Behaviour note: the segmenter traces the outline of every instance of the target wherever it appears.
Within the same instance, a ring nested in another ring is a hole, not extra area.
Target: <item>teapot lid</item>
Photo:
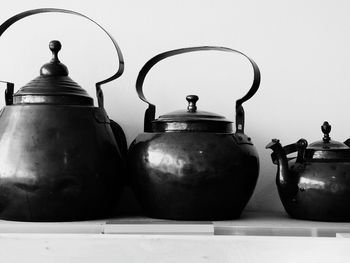
[[[305,151],[305,159],[310,161],[315,160],[327,160],[350,161],[350,147],[346,144],[342,142],[331,140],[329,134],[331,130],[331,126],[326,120],[321,127],[321,129],[324,135],[323,139],[310,144]]]
[[[14,104],[47,104],[70,105],[93,105],[93,100],[82,87],[75,82],[68,76],[69,72],[66,66],[59,61],[58,57],[58,53],[62,47],[60,41],[54,40],[49,43],[49,47],[52,53],[52,58],[50,62],[43,65],[40,70],[40,76],[31,81],[16,92],[13,99]]]
[[[185,98],[188,102],[187,110],[180,110],[169,113],[161,116],[157,119],[152,121],[152,132],[167,132],[171,131],[175,132],[180,131],[192,132],[196,131],[205,132],[215,132],[232,133],[232,122],[228,120],[224,117],[220,115],[214,113],[203,111],[197,111],[196,103],[199,99],[199,97],[195,95],[189,95]]]

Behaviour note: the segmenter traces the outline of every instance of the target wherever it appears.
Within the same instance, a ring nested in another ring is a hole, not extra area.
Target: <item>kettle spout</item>
[[[273,152],[271,156],[273,163],[277,165],[277,170],[276,181],[278,185],[282,186],[282,187],[287,185],[290,180],[290,179],[287,155],[285,151],[280,143],[278,139],[273,139],[266,147],[267,149],[271,149]]]

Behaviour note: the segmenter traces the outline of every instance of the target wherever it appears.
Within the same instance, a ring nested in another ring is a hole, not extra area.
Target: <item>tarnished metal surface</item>
[[[31,81],[14,94],[14,104],[25,103],[40,103],[63,104],[68,104],[93,105],[93,101],[86,91],[68,76],[68,69],[58,58],[58,53],[61,49],[62,45],[59,41],[55,40],[49,43],[49,47],[52,52],[52,58],[50,62],[43,65],[40,70],[40,76]],[[68,99],[69,97],[69,101],[65,101]]]
[[[108,124],[98,123],[94,117],[94,111],[98,109],[92,107],[39,105],[33,106],[27,105],[23,106],[15,105],[5,108],[0,119],[0,218],[5,219],[29,221],[50,221],[79,220],[106,217],[113,215],[122,186],[122,170],[123,164],[111,129]]]
[[[130,182],[146,214],[152,217],[182,220],[217,220],[238,218],[252,194],[255,187],[259,172],[259,164],[258,155],[249,137],[244,134],[244,112],[241,104],[254,95],[260,85],[260,73],[256,63],[249,59],[253,66],[254,72],[254,80],[251,88],[245,96],[236,102],[236,133],[232,133],[232,123],[219,115],[197,110],[196,102],[199,98],[194,95],[186,96],[189,104],[186,112],[182,110],[161,116],[155,120],[155,106],[147,101],[143,94],[142,85],[146,75],[155,64],[165,58],[176,55],[193,51],[213,50],[242,53],[228,48],[218,47],[199,47],[174,50],[160,54],[149,60],[141,70],[136,83],[136,87],[139,97],[149,105],[145,115],[145,132],[139,135],[130,146],[128,156],[128,170],[130,174]]]
[[[308,148],[305,140],[300,140],[295,144],[282,147],[278,140],[274,140],[266,147],[273,150],[273,162],[278,165],[276,179],[276,183],[281,200],[285,209],[290,216],[301,219],[328,221],[350,221],[350,212],[349,208],[350,198],[350,148],[344,144],[330,140],[329,134],[330,130],[330,126],[324,129],[325,123],[321,128],[325,134],[323,141],[312,143]],[[286,155],[298,151],[298,155],[296,160],[288,160]]]
[[[104,30],[111,39],[116,48],[120,59],[118,71],[111,77],[96,84],[96,89],[99,107],[94,107],[92,98],[77,84],[68,77],[68,68],[58,60],[58,55],[61,45],[59,41],[51,41],[49,46],[53,54],[52,60],[41,68],[41,75],[13,95],[13,84],[8,81],[5,95],[6,105],[1,111],[0,120],[0,219],[28,221],[68,221],[112,217],[116,212],[117,202],[124,183],[124,179],[126,152],[126,143],[125,136],[121,128],[117,123],[110,121],[103,106],[103,94],[100,86],[122,75],[124,62],[118,46],[113,38],[98,24],[84,15],[69,10],[49,8],[30,10],[14,16],[0,25],[0,36],[10,25],[23,18],[34,14],[50,12],[63,12],[82,16],[92,21]]]
[[[258,177],[259,169],[258,155],[253,145],[238,145],[235,141],[232,134],[222,134],[199,132],[167,132],[165,133],[146,133],[139,135],[130,147],[128,159],[129,163],[129,171],[131,175],[131,183],[137,196],[147,215],[153,217],[186,220],[213,220],[238,218],[252,194]]]

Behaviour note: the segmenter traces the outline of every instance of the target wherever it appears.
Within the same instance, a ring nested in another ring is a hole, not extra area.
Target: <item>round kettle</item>
[[[309,145],[305,139],[301,139],[295,143],[282,147],[278,139],[274,139],[265,147],[273,150],[272,157],[273,163],[278,166],[276,178],[276,182],[280,198],[285,209],[290,216],[296,218],[301,219],[325,221],[350,221],[350,212],[349,208],[350,198],[350,138],[343,143],[331,140],[329,134],[331,130],[331,126],[328,122],[324,122],[321,129],[324,134],[323,139],[310,144]],[[296,157],[286,157],[293,153],[297,153]]]
[[[119,77],[123,72],[124,67],[122,54],[115,40],[99,25],[88,17],[73,11],[61,9],[46,8],[26,11],[12,17],[0,25],[0,36],[14,23],[21,19],[38,13],[55,12],[67,13],[82,16],[93,22],[106,32],[112,41],[117,51],[119,58],[119,68],[116,74],[109,78],[96,84],[98,107],[94,107],[93,100],[81,87],[68,76],[68,68],[59,61],[58,54],[62,44],[58,41],[51,41],[49,47],[52,52],[52,60],[41,67],[39,76],[20,89],[14,95],[14,84],[7,81],[7,88],[5,94],[6,106],[1,110],[0,117],[0,218],[9,220],[32,221],[70,221],[109,217],[115,213],[116,206],[123,184],[123,174],[125,167],[126,142],[124,134],[120,126],[108,118],[103,105],[103,94],[100,86]]]
[[[128,151],[128,168],[130,172],[130,183],[141,206],[146,214],[151,217],[180,220],[215,220],[238,218],[252,194],[255,187],[259,171],[259,161],[257,152],[250,138],[244,134],[244,114],[242,103],[251,98],[256,92],[260,84],[260,72],[255,62],[242,53],[233,49],[222,47],[203,46],[173,50],[159,54],[148,61],[139,73],[136,84],[136,88],[139,98],[148,104],[148,108],[145,113],[144,132],[133,141]],[[155,118],[155,106],[146,99],[143,93],[142,86],[147,73],[158,62],[168,57],[194,51],[208,51],[210,50],[239,53],[249,59],[254,69],[254,80],[250,90],[244,97],[236,101],[236,133],[233,132],[232,122],[217,114],[198,110],[196,103],[199,98],[193,94],[186,97],[188,103],[187,110],[180,110]]]

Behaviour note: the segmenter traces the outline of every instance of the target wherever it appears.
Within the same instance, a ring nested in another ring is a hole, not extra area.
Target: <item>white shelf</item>
[[[229,262],[244,263],[267,262],[271,263],[278,262],[321,262],[349,262],[350,258],[350,223],[335,223],[308,221],[291,219],[284,213],[269,213],[245,212],[239,220],[207,222],[184,222],[137,217],[119,218],[103,220],[76,222],[50,223],[36,223],[5,221],[0,221],[0,256],[2,261],[15,263],[20,262],[47,262],[51,263],[74,262],[94,263],[99,262],[146,262],[220,262],[224,263]]]
[[[278,213],[247,212],[242,215],[242,217],[236,220],[224,221],[218,221],[214,222],[215,235],[243,235],[266,236],[294,236],[317,237],[336,237],[336,233],[350,233],[350,223],[338,222],[326,222],[303,220],[294,219],[289,217],[286,213],[282,212]]]
[[[89,221],[54,223],[36,223],[26,222],[0,221],[0,233],[54,233],[58,234],[62,233],[69,234],[152,234],[209,235],[231,235],[254,236],[284,236],[325,237],[336,237],[338,234],[350,233],[350,223],[319,222],[315,221],[299,220],[293,219],[287,216],[284,212],[278,213],[245,212],[240,219],[225,221],[203,222],[187,222],[155,219],[142,217],[124,217],[112,219]],[[339,235],[337,236],[348,236],[346,235]]]

